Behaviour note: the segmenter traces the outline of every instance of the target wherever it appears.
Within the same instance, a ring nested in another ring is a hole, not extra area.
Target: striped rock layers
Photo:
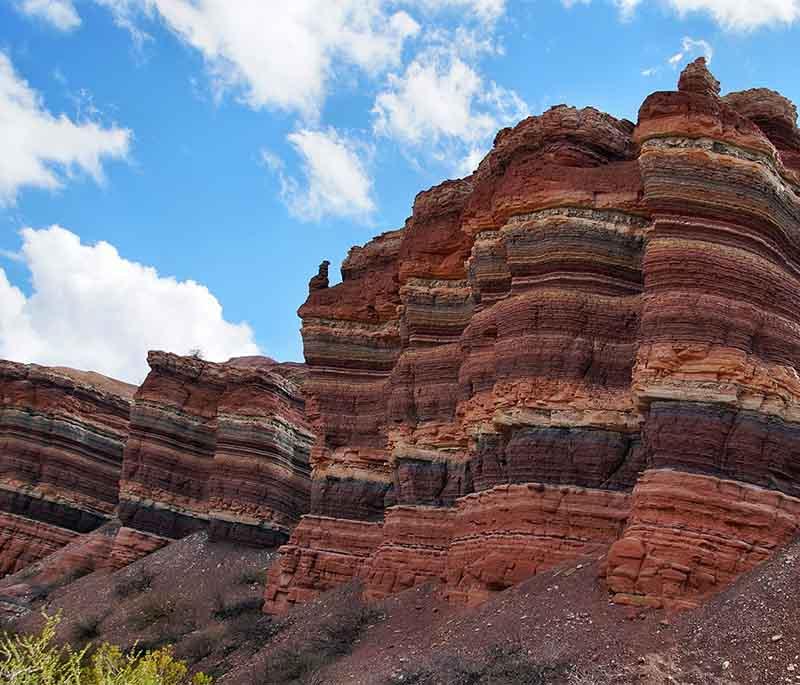
[[[207,526],[213,538],[269,546],[287,541],[290,530],[309,505],[309,449],[313,438],[304,419],[304,404],[298,384],[302,379],[302,368],[295,365],[280,365],[263,358],[246,358],[221,364],[160,352],[151,352],[147,358],[152,370],[136,394],[131,412],[130,435],[125,448],[118,514],[126,528],[165,539],[176,539]]]
[[[304,417],[304,402],[300,389],[305,372],[301,365],[279,364],[262,357],[238,358],[221,365],[154,351],[149,357],[152,371],[140,389],[92,373],[0,362],[0,578],[26,568],[26,582],[20,586],[12,577],[0,587],[0,596],[21,595],[95,570],[120,568],[194,530],[208,527],[212,538],[268,547],[286,542],[292,528],[309,507],[309,449],[313,439]]]
[[[118,501],[118,485],[134,387],[95,374],[2,361],[0,365],[0,576],[12,573],[52,553],[105,523],[113,516]]]
[[[343,282],[330,288],[324,263],[300,311],[308,372],[308,416],[317,434],[312,453],[311,513],[300,522],[268,579],[266,610],[278,611],[352,578],[364,578],[367,596],[379,597],[434,579],[454,602],[474,603],[555,563],[608,552],[607,582],[616,601],[648,605],[691,606],[761,561],[798,530],[798,475],[800,298],[800,139],[793,105],[774,92],[757,90],[723,96],[702,59],[683,72],[678,91],[653,94],[642,106],[637,126],[590,109],[559,107],[498,133],[493,149],[471,176],[421,193],[405,226],[352,250],[342,268]]]

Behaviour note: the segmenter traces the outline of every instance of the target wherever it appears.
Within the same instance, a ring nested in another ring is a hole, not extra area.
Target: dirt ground
[[[776,685],[800,682],[800,598],[800,544],[794,544],[698,610],[668,616],[662,611],[640,611],[611,604],[598,572],[602,557],[545,572],[473,609],[451,607],[441,599],[437,586],[421,586],[367,607],[361,600],[357,583],[333,591],[283,617],[267,617],[260,612],[265,571],[275,556],[275,550],[258,550],[209,541],[202,532],[168,546],[115,574],[93,573],[51,593],[31,613],[15,621],[15,630],[34,630],[41,621],[38,611],[62,612],[61,637],[77,644],[107,640],[132,649],[174,644],[177,655],[217,678],[218,685],[275,685],[283,683],[370,685],[512,685],[603,685],[635,683],[650,685]]]

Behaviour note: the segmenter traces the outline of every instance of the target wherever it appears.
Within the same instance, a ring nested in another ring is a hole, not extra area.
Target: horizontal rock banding
[[[312,453],[312,512],[325,515],[325,530],[340,532],[335,554],[354,557],[369,597],[380,597],[434,579],[453,601],[474,603],[544,568],[611,549],[607,582],[618,601],[648,605],[691,606],[763,559],[796,529],[794,497],[800,492],[794,444],[800,421],[800,306],[800,139],[794,106],[775,92],[759,90],[721,96],[719,84],[700,59],[683,72],[677,91],[655,93],[643,103],[636,126],[593,110],[558,107],[498,133],[493,149],[471,176],[421,193],[405,226],[350,252],[340,286],[316,276],[300,313],[309,372],[309,418],[318,434]],[[319,538],[303,535],[286,548],[284,570],[267,585],[268,609],[284,608],[275,596],[309,597],[349,574],[322,573],[312,560],[331,553]],[[346,542],[361,529],[366,538],[348,551]]]
[[[446,593],[452,601],[473,605],[487,599],[492,592],[500,591],[537,573],[565,562],[604,552],[610,544],[619,538],[629,514],[629,494],[623,493],[533,484],[502,486],[468,496],[459,501],[453,520],[453,534],[448,548]]]
[[[313,437],[307,424],[301,386],[306,372],[301,364],[278,364],[264,357],[237,358],[220,365],[195,358],[155,352],[149,355],[152,371],[140,389],[92,373],[0,362],[0,574],[12,573],[58,551],[48,563],[68,577],[72,569],[88,567],[80,555],[98,557],[92,568],[118,568],[176,539],[208,527],[212,538],[260,546],[275,546],[287,541],[292,528],[309,507],[309,452]],[[59,551],[67,542],[77,553]],[[103,525],[103,536],[91,536]],[[107,521],[116,531],[108,535]]]
[[[648,606],[692,607],[769,557],[775,550],[795,537],[800,529],[800,500],[766,489],[711,477],[666,470],[650,470],[642,477],[633,493],[631,515],[622,539],[611,547],[608,560],[607,582],[617,602]]]
[[[305,420],[303,400],[297,382],[299,371],[290,365],[285,368],[267,360],[214,364],[200,359],[153,352],[148,356],[152,371],[136,395],[131,419],[131,434],[126,446],[119,515],[126,526],[160,537],[178,538],[209,526],[212,537],[269,546],[286,541],[295,522],[308,510],[309,484],[308,454],[312,437]]]
[[[14,572],[57,550],[80,534],[88,533],[109,520],[116,508],[124,444],[127,437],[130,403],[135,387],[93,373],[4,362],[0,363],[0,513],[0,576]]]

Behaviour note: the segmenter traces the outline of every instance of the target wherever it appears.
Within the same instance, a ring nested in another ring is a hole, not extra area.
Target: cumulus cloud
[[[250,326],[226,322],[220,303],[206,287],[198,283],[160,276],[154,268],[124,259],[110,243],[102,242],[92,245],[83,244],[77,235],[60,226],[44,229],[24,228],[21,233],[23,243],[20,254],[31,275],[32,293],[28,296],[10,282],[0,267],[0,357],[19,361],[91,369],[122,380],[139,383],[147,372],[146,354],[149,349],[163,349],[185,354],[194,348],[200,348],[207,359],[221,361],[232,356],[258,354]]]
[[[97,182],[103,182],[103,161],[109,159],[127,159],[132,136],[131,131],[115,126],[105,127],[93,120],[76,122],[63,115],[55,116],[46,109],[41,97],[16,73],[9,57],[0,51],[0,137],[3,141],[3,149],[0,155],[0,206],[13,204],[20,188],[28,186],[55,190],[63,185],[65,178],[70,178],[79,172],[86,173]]]
[[[363,160],[363,145],[338,133],[334,128],[323,130],[302,129],[292,133],[287,138],[300,157],[303,176],[301,180],[286,174],[284,162],[270,151],[262,151],[262,159],[269,169],[279,176],[283,199],[291,213],[303,221],[318,221],[325,216],[348,217],[367,220],[376,207],[372,196],[372,183]]]
[[[671,6],[682,15],[694,12],[702,12],[710,15],[718,24],[727,29],[739,31],[748,31],[765,25],[791,24],[800,19],[800,0],[760,0],[756,2],[748,2],[744,0],[669,0]]]
[[[390,75],[387,89],[377,95],[373,109],[376,133],[394,138],[422,153],[426,152],[441,160],[457,159],[456,170],[463,172],[474,164],[499,128],[517,122],[529,112],[524,101],[514,92],[485,79],[457,54],[435,48],[418,56],[410,63],[402,74]]]
[[[765,26],[790,25],[800,19],[800,0],[760,0],[756,2],[748,2],[744,0],[662,0],[682,17],[692,13],[703,13],[708,15],[718,24],[726,30],[747,32]],[[630,19],[639,5],[643,4],[646,0],[611,0],[619,9],[623,19]],[[562,0],[562,4],[568,7],[578,4],[589,4],[592,0]]]
[[[419,26],[405,10],[389,11],[381,0],[304,0],[276,3],[257,0],[140,0],[140,5],[145,11],[158,14],[173,32],[203,54],[217,94],[235,90],[251,108],[271,107],[299,112],[310,119],[318,115],[328,84],[334,77],[334,66],[355,68],[371,75],[400,63],[404,41],[418,32]],[[131,0],[102,0],[103,4],[129,8]]]
[[[26,15],[42,19],[61,31],[70,31],[80,26],[81,21],[72,0],[22,0],[17,3],[17,8]]]
[[[675,71],[684,63],[689,61],[697,56],[701,55],[705,57],[707,62],[710,64],[713,58],[714,52],[712,45],[707,41],[702,39],[694,39],[690,37],[683,37],[681,45],[681,49],[667,59],[664,63]],[[661,66],[655,66],[641,70],[641,75],[645,77],[651,77],[657,75],[661,70]]]

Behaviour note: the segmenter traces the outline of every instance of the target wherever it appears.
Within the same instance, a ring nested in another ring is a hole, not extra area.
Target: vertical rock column
[[[793,106],[775,93],[756,91],[719,98],[719,86],[701,59],[686,68],[676,92],[655,93],[642,104],[636,135],[646,203],[656,219],[645,252],[645,294],[640,345],[633,384],[646,413],[644,442],[649,471],[635,489],[632,514],[622,541],[613,546],[608,565],[608,584],[617,601],[634,604],[692,606],[762,560],[797,532],[800,390],[796,369],[800,363],[800,209],[798,178],[789,165],[800,149]]]
[[[327,288],[326,268],[312,280],[308,300],[300,309],[306,362],[310,370],[304,386],[306,397],[306,415],[317,437],[311,451],[311,514],[305,515],[271,568],[266,590],[266,611],[284,612],[289,606],[358,576],[379,541],[385,509],[394,499],[386,429],[387,393],[388,379],[399,353],[400,339],[398,312],[399,303],[397,268],[400,234],[396,231],[383,234],[361,248],[352,248],[342,267],[342,283]]]
[[[638,334],[642,285],[641,256],[651,219],[642,203],[632,124],[592,110],[557,107],[498,135],[495,147],[473,177],[475,188],[462,229],[476,233],[468,269],[477,310],[461,339],[465,357],[461,367],[459,416],[469,437],[470,475],[476,494],[459,499],[453,519],[453,536],[447,556],[447,595],[453,602],[474,604],[552,565],[602,552],[621,535],[629,507],[629,493],[641,467],[640,418],[630,387]]]

